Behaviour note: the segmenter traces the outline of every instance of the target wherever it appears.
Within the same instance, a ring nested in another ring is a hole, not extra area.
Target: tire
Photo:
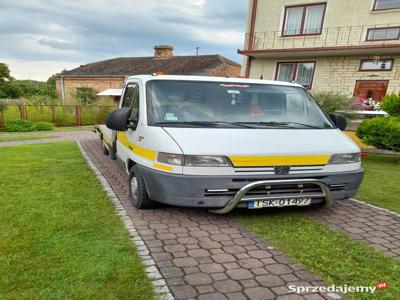
[[[102,151],[104,155],[109,155],[109,151],[105,145],[105,143],[106,142],[102,141]]]
[[[143,177],[140,172],[139,168],[135,165],[130,169],[129,180],[129,197],[132,205],[136,208],[141,209],[145,209],[152,208],[156,206],[156,202],[152,201],[149,197],[147,191]]]

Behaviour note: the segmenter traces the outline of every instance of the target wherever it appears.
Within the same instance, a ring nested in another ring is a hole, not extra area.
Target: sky
[[[174,46],[176,55],[194,55],[198,46],[200,54],[220,54],[241,63],[241,56],[237,54],[237,49],[243,47],[247,14],[247,0],[61,0],[0,0],[0,61],[10,66],[12,76],[18,79],[26,79],[45,80],[50,76],[65,69],[71,69],[87,63],[120,56],[153,56],[153,46],[160,44],[168,44]]]

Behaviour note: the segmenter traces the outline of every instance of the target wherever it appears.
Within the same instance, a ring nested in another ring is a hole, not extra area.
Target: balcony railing
[[[368,39],[368,31],[374,29],[400,27],[400,23],[398,24],[388,24],[368,26],[349,26],[325,28],[322,29],[320,34],[296,35],[290,35],[284,34],[280,31],[256,32],[253,34],[246,33],[245,45],[244,50],[267,50],[290,49],[315,48],[334,47],[347,47],[366,46],[370,45],[375,47],[379,47],[379,45],[400,45],[399,35],[397,39],[393,39],[393,31],[380,32],[379,40],[375,38],[375,40]]]

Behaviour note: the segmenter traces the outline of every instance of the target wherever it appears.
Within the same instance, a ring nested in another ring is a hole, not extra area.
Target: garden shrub
[[[353,101],[353,99],[345,95],[337,93],[327,92],[318,92],[316,93],[312,93],[314,98],[325,111],[328,114],[335,113],[333,112],[347,110]]]
[[[393,93],[387,95],[383,98],[383,102],[381,104],[381,108],[391,116],[396,117],[400,117],[400,95],[397,95]]]
[[[47,122],[37,122],[36,124],[35,122],[36,130],[39,131],[52,131],[54,127],[55,126],[51,123]]]
[[[35,131],[36,127],[31,121],[26,120],[22,120],[12,119],[14,120],[9,120],[5,122],[5,125],[3,130],[7,132],[22,132]]]
[[[369,119],[362,122],[357,129],[356,134],[365,144],[374,146],[378,148],[396,151],[400,151],[400,117],[394,117],[382,118],[376,117],[378,118]]]
[[[5,102],[0,100],[0,113],[4,112],[7,108],[7,104]]]

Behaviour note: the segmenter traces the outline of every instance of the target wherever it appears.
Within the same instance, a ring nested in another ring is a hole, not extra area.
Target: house
[[[171,75],[199,75],[210,76],[233,77],[239,77],[241,65],[220,55],[177,56],[172,55],[174,48],[168,45],[154,46],[155,54],[151,57],[122,57],[86,64],[72,70],[63,72],[57,75],[56,80],[56,86],[57,94],[66,102],[70,102],[74,100],[78,94],[96,93],[111,88],[121,88],[124,82],[126,76],[142,74],[151,74],[157,72],[162,72]]]
[[[310,90],[342,93],[351,96],[371,98],[379,100],[387,93],[400,93],[400,0],[272,0],[249,0],[249,15],[244,49],[237,51],[245,56],[242,73],[246,77],[298,82]]]

